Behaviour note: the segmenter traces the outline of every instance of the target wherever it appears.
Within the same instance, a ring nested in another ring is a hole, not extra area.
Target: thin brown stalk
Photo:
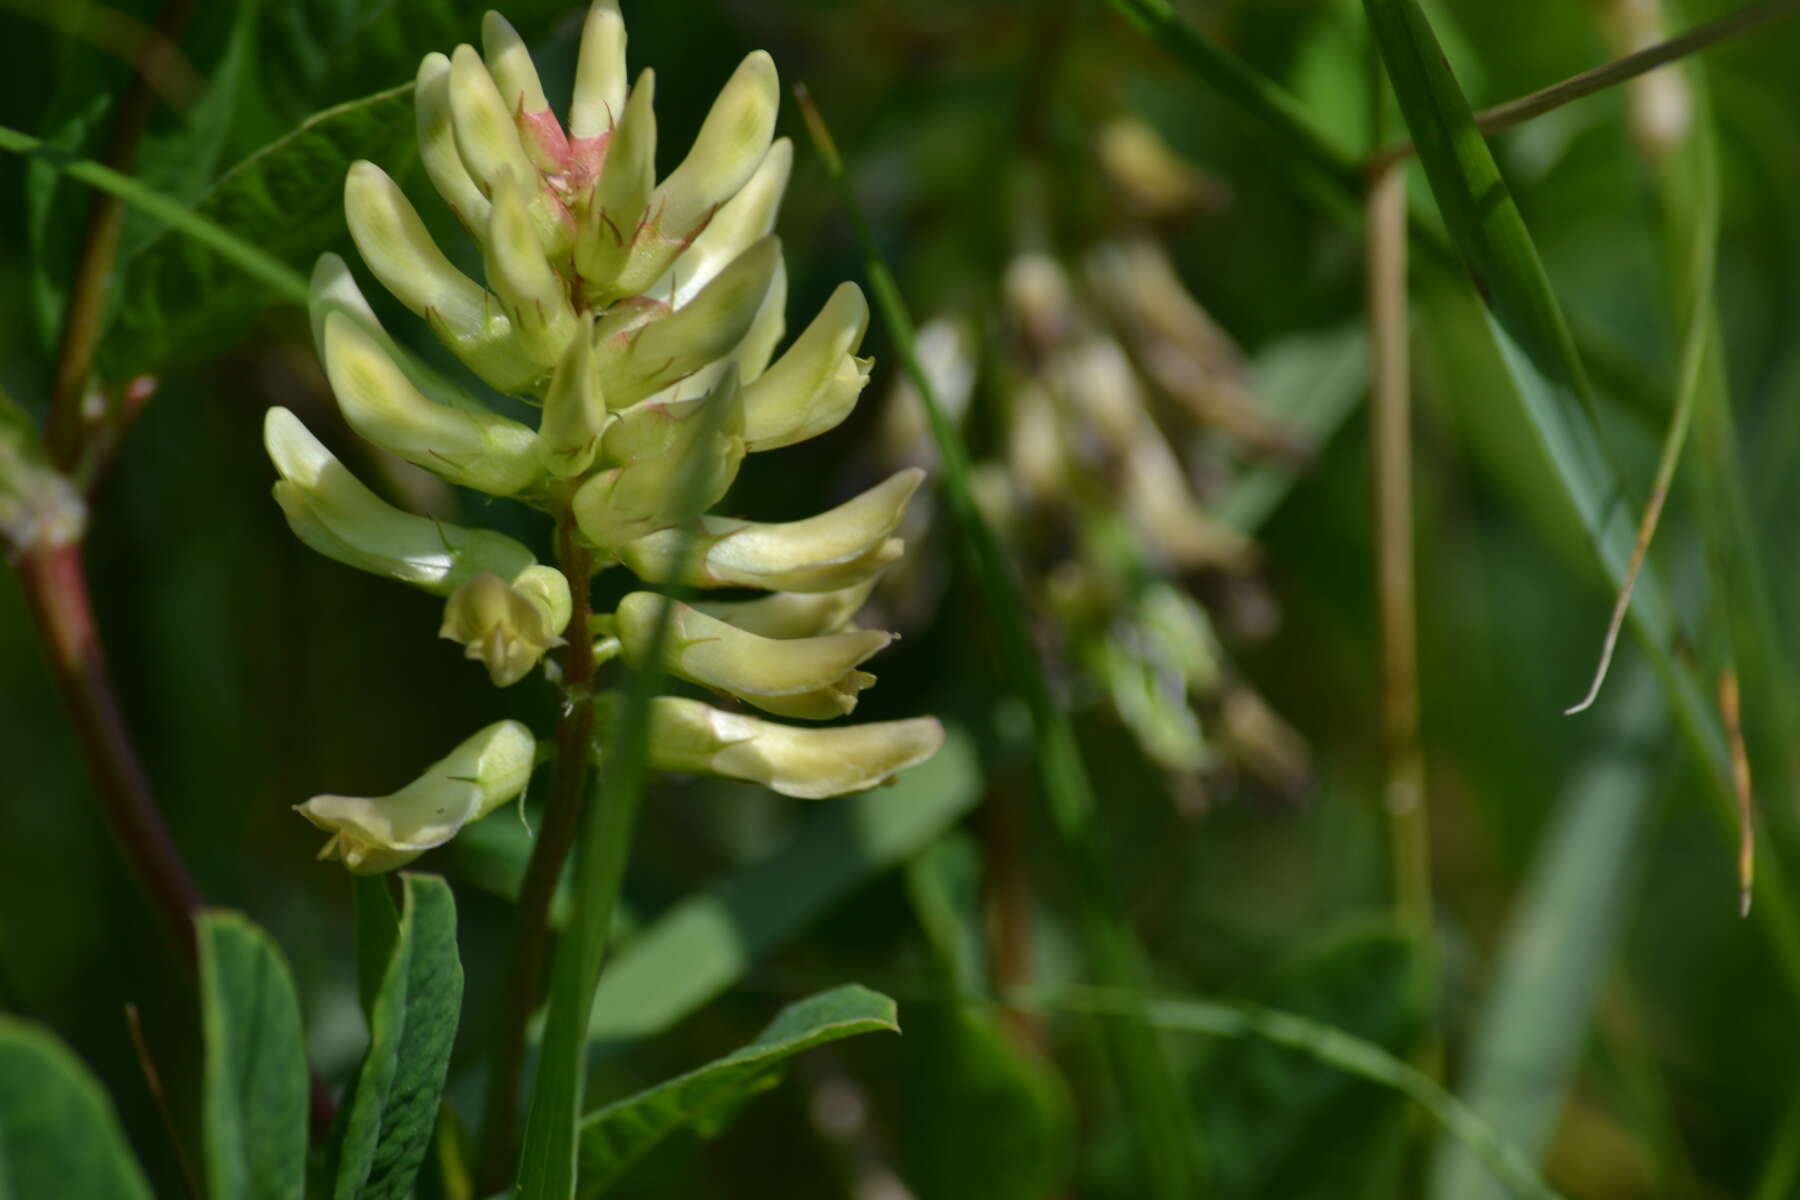
[[[548,952],[550,908],[569,853],[575,842],[586,797],[594,719],[592,692],[596,668],[589,629],[593,554],[580,540],[568,499],[558,507],[557,548],[559,565],[567,577],[574,604],[560,655],[565,703],[557,731],[557,757],[550,793],[516,905],[512,955],[484,1111],[479,1174],[487,1193],[507,1185],[517,1129],[517,1103],[525,1055],[528,1024],[542,997]]]
[[[1486,135],[1499,132],[1708,48],[1740,34],[1800,12],[1800,0],[1763,0],[1671,38],[1515,99],[1475,113],[1476,126]],[[1415,148],[1411,141],[1396,143],[1377,152],[1370,161],[1371,171],[1413,155]]]
[[[1384,805],[1388,823],[1395,904],[1401,920],[1422,936],[1430,934],[1433,909],[1425,787],[1425,764],[1420,740],[1411,467],[1411,416],[1407,284],[1407,212],[1403,168],[1396,163],[1371,177],[1367,205],[1366,253],[1373,434],[1374,506],[1377,590],[1381,659],[1381,707],[1385,770]]]
[[[139,1013],[135,1003],[127,1002],[125,1008],[127,1026],[146,1083],[175,1156],[187,1194],[194,1200],[204,1200],[205,1194],[199,1183],[198,1176],[182,1141],[167,1098],[160,1074],[143,1031]]]
[[[48,447],[53,462],[64,471],[73,471],[81,457],[84,441],[83,404],[100,339],[124,215],[123,202],[98,190],[92,196],[63,326],[47,432]],[[129,173],[156,100],[155,80],[165,71],[166,47],[175,44],[193,11],[193,0],[168,0],[156,25],[157,38],[145,36],[134,58],[134,73],[120,99],[102,162],[113,170]]]
[[[1728,669],[1721,673],[1718,686],[1718,697],[1722,721],[1729,745],[1734,789],[1737,801],[1739,842],[1738,850],[1739,902],[1740,916],[1747,917],[1750,909],[1754,879],[1754,828],[1752,778],[1742,727],[1738,678],[1735,669]]]

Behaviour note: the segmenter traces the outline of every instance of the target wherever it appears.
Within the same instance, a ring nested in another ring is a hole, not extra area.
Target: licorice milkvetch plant
[[[869,318],[860,289],[846,282],[780,356],[787,284],[779,239],[771,232],[792,164],[792,143],[773,137],[779,85],[768,54],[751,53],[723,88],[682,164],[656,180],[652,72],[627,85],[624,28],[613,0],[597,0],[586,17],[566,130],[550,107],[523,41],[498,13],[485,16],[482,47],[426,56],[417,73],[417,134],[425,173],[482,250],[486,286],[461,273],[435,244],[410,200],[376,163],[357,161],[344,182],[347,225],[366,266],[485,386],[539,407],[536,429],[493,410],[464,387],[411,358],[386,335],[342,259],[323,256],[312,277],[311,326],[331,387],[350,426],[369,442],[460,485],[550,512],[580,545],[581,570],[542,564],[516,539],[401,512],[368,490],[285,408],[268,412],[264,441],[280,477],[274,494],[297,536],[327,557],[446,597],[442,630],[502,688],[522,680],[567,639],[592,639],[593,661],[652,667],[776,716],[817,722],[849,714],[873,677],[860,668],[893,637],[851,623],[877,577],[903,550],[893,533],[924,472],[907,469],[834,509],[805,520],[771,524],[702,513],[725,496],[746,453],[784,448],[834,428],[854,407],[872,363],[855,355]],[[931,717],[825,729],[777,723],[684,697],[658,696],[652,704],[648,761],[656,769],[737,777],[795,797],[822,798],[865,789],[932,755],[944,735]],[[386,798],[316,796],[299,810],[331,835],[323,853],[364,874],[398,868],[524,791],[538,747],[525,725],[505,720],[477,732],[414,782]],[[622,565],[646,584],[607,613],[584,617],[593,574]],[[654,588],[751,589],[762,595],[683,604]],[[650,662],[664,605],[672,606],[658,664]],[[618,700],[594,694],[602,731]],[[572,703],[589,700],[581,681],[561,679]]]

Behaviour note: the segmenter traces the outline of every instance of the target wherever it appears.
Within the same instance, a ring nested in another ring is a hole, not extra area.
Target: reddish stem
[[[23,554],[17,564],[28,602],[108,820],[123,852],[153,897],[157,909],[192,963],[196,953],[193,916],[203,904],[196,885],[176,850],[154,804],[148,778],[133,745],[115,696],[94,616],[80,543],[34,547]]]

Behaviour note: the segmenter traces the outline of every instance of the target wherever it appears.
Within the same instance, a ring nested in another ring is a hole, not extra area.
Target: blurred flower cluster
[[[860,290],[846,282],[784,352],[786,274],[774,221],[792,168],[792,144],[773,138],[779,83],[768,55],[751,53],[726,84],[679,167],[657,180],[653,73],[627,84],[624,27],[613,0],[596,0],[585,21],[566,127],[552,109],[524,43],[499,14],[486,15],[482,47],[426,56],[416,78],[418,141],[425,173],[481,250],[486,286],[465,276],[436,245],[410,200],[378,165],[359,161],[345,180],[345,217],[366,267],[483,385],[446,379],[387,336],[343,260],[327,254],[313,276],[312,326],[330,384],[347,423],[366,440],[455,484],[552,512],[597,571],[623,564],[650,586],[753,590],[761,595],[688,604],[642,589],[575,629],[587,607],[570,589],[589,587],[502,533],[439,522],[396,509],[365,487],[285,408],[268,412],[265,444],[280,476],[274,493],[296,535],[327,557],[446,597],[441,629],[502,688],[524,679],[566,638],[591,639],[595,659],[647,667],[665,606],[672,608],[658,666],[673,676],[774,715],[818,721],[848,714],[874,678],[860,668],[893,637],[851,623],[880,573],[902,553],[895,532],[924,472],[910,467],[833,510],[805,520],[773,524],[703,514],[729,490],[745,454],[788,446],[833,428],[849,414],[867,380],[871,361],[856,356],[869,316]],[[943,734],[929,717],[823,730],[777,724],[688,698],[660,696],[652,706],[652,766],[752,780],[789,795],[818,798],[864,789],[931,755]],[[463,824],[522,794],[538,751],[529,729],[508,720],[481,730],[407,788],[385,798],[317,796],[300,811],[333,835],[324,852],[358,871],[388,870],[451,838]],[[482,399],[483,388],[537,407],[535,426]],[[599,695],[602,729],[617,704]]]
[[[1255,543],[1211,514],[1208,499],[1230,487],[1242,465],[1272,458],[1303,462],[1308,447],[1257,403],[1238,348],[1182,283],[1160,233],[1219,200],[1220,186],[1179,158],[1141,121],[1120,117],[1095,138],[1094,167],[1113,191],[1112,226],[1065,249],[1051,250],[1048,237],[1027,236],[1004,270],[998,323],[947,314],[925,324],[918,341],[923,365],[945,405],[986,453],[977,464],[977,498],[1032,579],[1030,588],[1077,671],[1076,690],[1110,706],[1151,760],[1171,775],[1178,798],[1203,800],[1208,782],[1230,773],[1282,794],[1299,788],[1307,776],[1306,747],[1229,664],[1200,593],[1251,597],[1250,610],[1268,611],[1255,582]],[[946,564],[943,547],[915,556],[884,581],[882,599],[901,629],[924,623],[942,596]],[[937,461],[915,395],[902,383],[884,410],[883,449],[889,463],[929,468]],[[927,537],[932,519],[928,496],[914,505],[900,531],[911,540]]]

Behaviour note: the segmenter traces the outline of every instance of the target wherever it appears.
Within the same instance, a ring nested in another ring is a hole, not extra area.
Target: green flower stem
[[[593,572],[593,554],[579,538],[569,497],[558,505],[556,539],[558,564],[569,582],[573,610],[559,657],[566,703],[556,734],[557,756],[549,798],[517,901],[511,965],[506,977],[500,1034],[488,1083],[481,1145],[480,1176],[488,1193],[508,1184],[516,1129],[517,1101],[530,1020],[541,996],[548,950],[550,908],[571,847],[575,844],[588,791],[594,718],[592,692],[597,663],[588,631],[591,614],[590,582]]]

